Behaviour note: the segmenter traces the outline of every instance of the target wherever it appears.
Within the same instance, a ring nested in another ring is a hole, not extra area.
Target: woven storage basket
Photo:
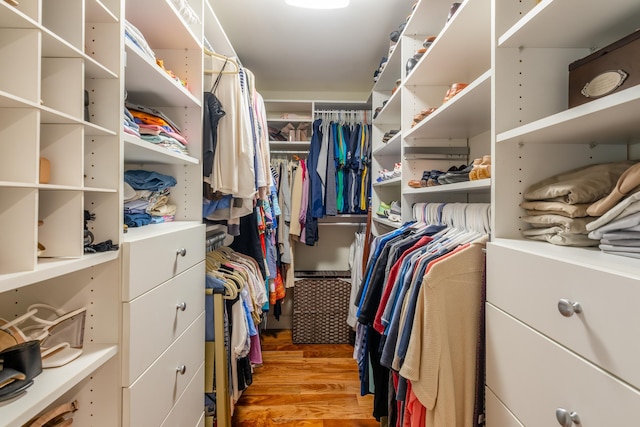
[[[322,278],[307,278],[296,281],[293,291],[293,318],[292,341],[296,344],[350,344],[351,327],[346,323],[350,294],[351,284],[348,279],[332,277],[324,277]]]

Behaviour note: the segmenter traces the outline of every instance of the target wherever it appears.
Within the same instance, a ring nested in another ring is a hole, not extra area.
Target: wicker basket
[[[292,338],[294,344],[349,344],[351,340],[351,329],[346,322],[349,302],[351,285],[350,280],[336,277],[324,277],[322,278],[307,278],[297,281],[293,290],[293,315]]]

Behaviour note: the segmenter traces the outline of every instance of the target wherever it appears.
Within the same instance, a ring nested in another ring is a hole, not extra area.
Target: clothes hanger
[[[233,282],[217,270],[215,271],[211,271],[207,273],[220,280],[225,288],[226,292],[223,296],[223,299],[235,299],[238,295],[238,291],[237,287],[234,282]]]

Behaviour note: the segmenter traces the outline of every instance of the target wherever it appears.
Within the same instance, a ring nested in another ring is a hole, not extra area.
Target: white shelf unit
[[[126,58],[124,84],[128,102],[154,108],[169,117],[187,141],[188,154],[176,153],[129,134],[123,136],[124,170],[154,171],[175,178],[177,183],[170,191],[169,203],[177,207],[174,221],[129,228],[123,236],[122,261],[122,331],[121,372],[122,426],[134,426],[144,424],[163,425],[180,414],[184,415],[184,425],[199,425],[204,409],[202,402],[203,386],[197,394],[193,384],[204,384],[204,334],[204,252],[205,228],[202,224],[202,150],[203,40],[206,7],[202,0],[187,0],[191,13],[185,13],[170,0],[126,1],[125,18],[142,33],[155,55],[155,59],[149,57],[127,41],[123,47]],[[173,78],[157,64],[155,60],[162,60],[165,69],[173,72],[186,86]],[[184,365],[187,369],[176,372],[178,365]],[[147,266],[157,264],[152,273]],[[153,10],[153,19],[149,19],[149,10]],[[185,308],[176,307],[182,301]],[[187,407],[197,411],[191,414]]]
[[[3,66],[0,72],[0,139],[6,142],[0,162],[0,209],[2,220],[3,247],[0,251],[0,317],[9,320],[25,313],[32,303],[45,303],[68,311],[87,306],[83,356],[62,367],[46,369],[22,395],[0,405],[0,425],[22,425],[52,405],[75,399],[81,402],[75,418],[79,424],[92,424],[98,419],[105,425],[119,425],[118,364],[119,320],[118,251],[84,255],[83,245],[84,209],[95,214],[95,220],[87,222],[97,244],[108,239],[119,245],[121,233],[119,196],[121,168],[117,165],[121,154],[119,140],[121,121],[121,29],[122,1],[65,0],[60,2],[30,1],[13,6],[6,2],[0,2],[0,51],[3,55]],[[42,183],[39,171],[40,156],[48,159],[51,165],[49,182]],[[85,89],[90,95],[89,116],[85,121],[84,108]],[[37,242],[45,245],[44,258],[37,255]]]
[[[284,100],[270,100],[264,99],[268,126],[279,130],[290,124],[297,129],[302,125],[306,126],[306,132],[307,138],[303,140],[299,140],[296,138],[285,141],[270,140],[269,142],[272,149],[276,147],[282,151],[286,150],[308,152],[308,145],[311,139],[314,114],[314,105],[313,101]],[[288,137],[288,135],[283,136]]]
[[[446,171],[453,166],[458,167],[491,152],[491,84],[493,74],[491,68],[490,6],[487,0],[466,0],[450,21],[446,21],[452,3],[444,1],[419,2],[411,16],[389,61],[373,90],[372,96],[374,108],[384,105],[373,122],[373,185],[372,208],[374,213],[381,201],[387,203],[396,200],[401,201],[403,222],[412,219],[412,204],[420,202],[490,202],[491,180],[446,185],[416,189],[408,186],[409,180],[420,180],[424,172],[434,169]],[[399,186],[386,181],[375,183],[379,170],[392,170],[397,162],[402,162],[402,172]],[[429,36],[437,37],[407,76],[406,64]],[[461,92],[444,104],[443,99],[450,86],[458,82],[469,84]],[[437,109],[413,127],[413,116],[429,107]],[[374,221],[374,234],[380,234],[389,230],[387,222],[378,220]],[[381,142],[385,133],[397,129],[401,131],[386,143]],[[402,79],[399,88],[392,94],[396,79]]]
[[[555,174],[590,164],[639,159],[640,126],[636,114],[640,91],[636,86],[568,110],[568,65],[634,31],[640,15],[640,4],[632,0],[615,0],[604,4],[574,0],[544,0],[539,3],[495,0],[492,56],[494,109],[492,116],[494,179],[492,188],[493,238],[488,248],[487,302],[487,394],[501,403],[487,406],[487,425],[501,424],[501,420],[518,420],[520,426],[554,425],[558,408],[577,413],[584,425],[612,425],[629,422],[640,400],[640,372],[634,362],[640,354],[640,347],[623,332],[638,322],[633,304],[637,298],[640,275],[636,260],[602,253],[596,248],[563,247],[524,239],[520,232],[529,226],[520,220],[522,195],[529,186]],[[558,305],[563,299],[580,303],[584,311],[565,318],[560,314]],[[581,8],[578,25],[569,25],[576,17],[576,8]]]

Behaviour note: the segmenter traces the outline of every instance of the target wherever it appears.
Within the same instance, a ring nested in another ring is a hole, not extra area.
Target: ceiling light
[[[349,3],[349,0],[285,0],[286,3],[292,6],[305,8],[316,9],[335,9],[347,7]]]

